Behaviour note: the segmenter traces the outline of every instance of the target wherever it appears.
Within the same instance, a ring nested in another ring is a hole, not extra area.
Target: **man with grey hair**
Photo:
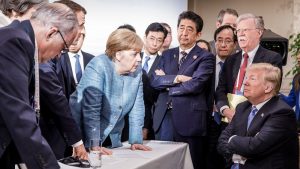
[[[27,168],[48,168],[54,169],[59,167],[55,157],[48,144],[42,136],[38,123],[39,111],[39,98],[38,63],[43,63],[56,56],[62,51],[66,50],[76,37],[78,30],[78,24],[76,16],[67,6],[60,4],[47,4],[42,7],[38,8],[33,14],[30,20],[21,21],[15,20],[9,25],[0,29],[0,47],[1,67],[0,76],[2,80],[0,82],[1,89],[0,90],[1,95],[0,104],[1,108],[0,113],[0,145],[0,164],[1,168],[14,169],[16,163],[24,162]]]
[[[237,20],[237,30],[238,43],[242,51],[232,55],[226,59],[221,73],[218,86],[216,90],[215,101],[216,99],[216,105],[220,113],[227,118],[230,122],[234,114],[234,110],[230,108],[228,103],[227,94],[230,93],[239,95],[243,95],[244,87],[243,83],[247,67],[253,63],[258,63],[262,62],[266,63],[270,63],[282,69],[282,57],[277,53],[266,49],[260,46],[260,39],[263,33],[263,22],[261,17],[258,17],[252,14],[244,14],[239,16]]]
[[[295,113],[278,95],[280,89],[281,77],[281,72],[279,68],[267,63],[256,63],[247,68],[246,78],[244,82],[244,95],[248,100],[238,105],[236,109],[236,113],[228,127],[223,131],[219,139],[218,151],[228,160],[231,169],[272,169],[276,168],[287,169],[298,169],[299,151],[297,127]]]

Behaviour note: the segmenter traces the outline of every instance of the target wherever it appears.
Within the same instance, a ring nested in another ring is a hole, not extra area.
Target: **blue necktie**
[[[75,66],[75,70],[77,82],[78,84],[82,76],[82,72],[80,63],[79,59],[79,55],[77,53],[74,57],[76,58]]]
[[[255,116],[256,112],[257,114],[258,109],[254,106],[253,106],[250,113],[248,117],[247,129],[248,129],[252,121]]]
[[[148,56],[145,57],[145,62],[143,66],[143,68],[147,73],[148,71],[148,62],[150,59],[150,57]]]
[[[219,76],[219,78],[222,71],[224,63],[221,61],[219,63],[220,67]]]
[[[238,163],[234,163],[231,167],[230,169],[239,169],[239,164]]]
[[[184,51],[179,52],[181,53],[182,57],[179,62],[179,69],[182,64],[183,64],[187,57],[187,53]]]

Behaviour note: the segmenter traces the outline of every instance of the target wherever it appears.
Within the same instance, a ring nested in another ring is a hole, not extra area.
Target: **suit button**
[[[122,109],[122,106],[119,106],[119,109]]]

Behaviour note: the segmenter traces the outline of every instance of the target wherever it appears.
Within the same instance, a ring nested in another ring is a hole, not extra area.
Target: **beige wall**
[[[274,32],[284,37],[288,38],[290,34],[292,34],[294,30],[299,30],[300,24],[297,29],[296,20],[300,20],[297,14],[300,14],[300,9],[297,5],[299,6],[300,0],[253,0],[249,1],[241,0],[189,0],[188,6],[189,10],[192,10],[201,15],[204,21],[204,27],[202,33],[202,38],[208,40],[212,40],[214,31],[216,27],[215,26],[216,19],[218,12],[222,9],[228,8],[232,8],[237,10],[239,14],[248,13],[252,13],[259,16],[263,16],[265,24],[265,29],[270,29]],[[290,89],[289,82],[291,81],[291,77],[284,79],[282,87],[282,92],[286,93]],[[291,66],[292,59],[293,58],[289,57],[287,66],[284,67],[284,74],[289,70]]]

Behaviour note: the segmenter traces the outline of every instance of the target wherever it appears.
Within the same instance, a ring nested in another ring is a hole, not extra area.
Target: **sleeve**
[[[1,44],[0,57],[1,57],[0,68],[1,69],[0,74],[1,79],[0,84],[0,93],[1,97],[0,102],[1,107],[0,116],[1,120],[0,121],[2,128],[5,127],[8,131],[11,138],[15,144],[18,151],[22,159],[26,164],[28,168],[41,168],[41,164],[46,168],[59,168],[58,164],[55,157],[48,144],[42,136],[40,129],[37,123],[36,114],[32,108],[29,99],[30,97],[29,88],[33,64],[33,55],[34,47],[30,42],[16,38],[14,38]]]
[[[72,145],[81,140],[81,136],[80,131],[70,111],[69,105],[66,97],[61,86],[54,68],[54,64],[51,62],[47,62],[49,63],[40,64],[40,83],[41,107],[41,115],[43,118],[43,111],[51,112],[50,116],[44,116],[46,118],[54,117],[55,122],[57,127],[64,137],[68,144],[68,145]],[[44,119],[47,120],[49,119]]]
[[[172,96],[177,96],[190,94],[201,93],[205,87],[208,83],[207,83],[214,75],[215,57],[211,54],[203,57],[202,60],[198,61],[200,62],[197,68],[194,72],[192,76],[192,79],[186,82],[181,83],[176,85],[176,86],[170,88],[169,94]]]
[[[83,133],[85,136],[85,146],[88,147],[90,146],[89,140],[96,138],[99,139],[100,137],[100,119],[103,103],[103,99],[104,95],[103,91],[105,78],[104,71],[100,63],[99,65],[96,61],[95,63],[96,59],[94,62],[90,62],[86,68],[83,76],[78,87],[77,88],[78,92],[82,94],[82,99],[81,103],[83,120]]]
[[[234,116],[232,120],[225,129],[226,130],[223,130],[218,140],[218,142],[217,149],[220,154],[226,159],[226,161],[230,162],[232,157],[233,153],[229,147],[229,143],[228,145],[229,140],[234,134],[234,125],[236,120],[236,116]]]
[[[255,158],[266,155],[270,154],[278,148],[281,143],[286,143],[291,137],[295,135],[296,131],[296,125],[295,116],[292,110],[285,109],[281,109],[275,113],[271,114],[263,125],[260,131],[254,136],[237,136],[232,139],[229,144],[229,149],[235,153],[243,156],[247,158]]]
[[[158,75],[157,76],[155,72],[152,75],[151,73],[150,80],[151,86],[155,89],[159,90],[166,89],[166,88],[174,86],[174,80],[177,75]],[[165,54],[160,57],[162,57],[160,61],[156,70],[159,69],[163,70],[166,74],[166,70],[165,67],[168,66],[172,66],[170,65],[166,65],[166,57],[170,56]]]
[[[227,69],[231,66],[229,66],[228,59],[230,59],[230,56],[229,58],[225,60],[222,71],[221,72],[219,79],[218,85],[216,89],[215,95],[215,99],[216,105],[220,113],[221,106],[222,107],[228,105],[229,105],[227,97],[227,93],[229,93],[232,91],[228,91],[227,87],[228,85],[227,78],[229,77],[225,75],[228,74],[225,72],[229,71],[233,71]]]
[[[143,85],[141,77],[140,76],[140,81],[138,87],[137,95],[135,99],[135,101],[133,107],[129,113],[129,141],[128,139],[129,144],[142,144],[143,140],[142,132],[142,128],[144,124],[144,119],[145,113],[144,115],[145,110],[143,96]]]

